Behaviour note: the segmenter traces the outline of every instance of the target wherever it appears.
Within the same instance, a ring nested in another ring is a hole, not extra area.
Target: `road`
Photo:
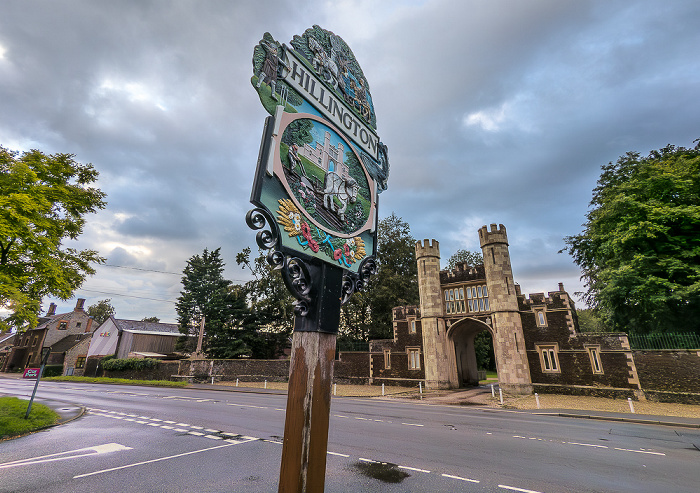
[[[326,492],[608,492],[698,492],[700,431],[696,429],[574,419],[468,407],[433,406],[376,399],[332,398],[326,482]],[[89,410],[84,416],[67,424],[0,444],[0,492],[65,492],[88,491],[151,492],[277,492],[286,396],[266,393],[41,382],[37,396],[81,404]],[[0,393],[29,397],[34,382],[0,379]]]

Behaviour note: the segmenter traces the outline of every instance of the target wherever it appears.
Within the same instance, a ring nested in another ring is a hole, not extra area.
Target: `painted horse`
[[[358,190],[358,186],[355,179],[351,177],[346,179],[334,172],[328,172],[325,177],[323,196],[323,204],[326,209],[337,214],[341,221],[345,221],[345,212],[349,203],[352,204],[356,202]],[[336,205],[334,198],[341,202],[341,208]]]

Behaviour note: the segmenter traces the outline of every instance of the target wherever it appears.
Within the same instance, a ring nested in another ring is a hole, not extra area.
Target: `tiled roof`
[[[89,336],[91,334],[71,334],[58,341],[51,346],[51,353],[59,353],[64,352],[68,350],[81,342],[81,341],[85,336]],[[83,336],[78,340],[77,336]]]
[[[178,324],[171,324],[156,322],[149,322],[129,320],[119,319],[113,319],[117,326],[121,330],[126,330],[130,332],[146,332],[150,333],[179,334]]]

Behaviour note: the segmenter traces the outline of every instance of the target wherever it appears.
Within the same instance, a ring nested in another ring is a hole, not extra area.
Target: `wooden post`
[[[323,264],[315,274],[319,276],[320,284],[314,307],[306,317],[296,316],[295,321],[295,331],[293,335],[288,392],[279,486],[278,493],[322,493],[324,489],[333,369],[340,312],[340,297],[343,269]]]
[[[202,356],[203,337],[204,331],[205,321],[205,317],[206,316],[202,315],[198,337],[197,350],[196,348],[195,354],[200,357]]]

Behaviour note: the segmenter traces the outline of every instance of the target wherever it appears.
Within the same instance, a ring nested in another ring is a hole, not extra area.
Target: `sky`
[[[380,219],[395,213],[409,224],[414,238],[439,240],[443,266],[457,249],[479,250],[477,230],[483,225],[502,222],[507,228],[514,277],[524,293],[555,291],[560,281],[571,294],[583,290],[579,269],[565,252],[564,236],[580,234],[601,167],[631,150],[644,154],[669,144],[690,147],[700,134],[700,1],[473,0],[204,1],[162,0],[4,0],[0,5],[0,145],[11,150],[74,154],[79,163],[91,163],[100,173],[97,186],[107,194],[107,208],[89,216],[81,238],[65,246],[97,249],[106,261],[68,301],[44,299],[43,310],[55,301],[59,312],[72,310],[76,298],[86,298],[86,307],[109,297],[118,318],[133,319],[156,316],[164,322],[176,322],[174,301],[179,295],[181,274],[189,257],[220,247],[227,279],[244,283],[251,276],[234,262],[237,253],[249,246],[255,251],[255,234],[245,223],[265,112],[251,84],[253,48],[267,31],[284,44],[316,24],[342,37],[352,49],[366,77],[376,110],[378,134],[389,149],[389,189],[379,196]]]

